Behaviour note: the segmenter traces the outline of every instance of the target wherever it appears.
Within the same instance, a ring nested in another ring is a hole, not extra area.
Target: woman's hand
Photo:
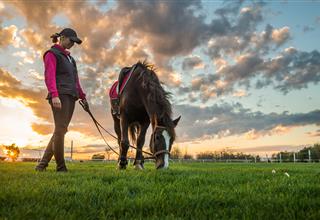
[[[84,110],[88,112],[89,110],[89,105],[86,99],[81,99],[80,104],[82,106]]]
[[[59,98],[60,97],[56,97],[52,98],[52,103],[54,108],[56,108],[61,109],[62,107],[61,102]]]

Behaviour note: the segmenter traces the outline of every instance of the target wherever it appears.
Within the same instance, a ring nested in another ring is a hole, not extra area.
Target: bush
[[[104,160],[105,159],[105,155],[103,154],[95,154],[92,156],[92,160]]]

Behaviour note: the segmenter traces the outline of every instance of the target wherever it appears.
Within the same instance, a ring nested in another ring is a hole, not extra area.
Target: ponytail
[[[51,39],[52,37],[52,42],[55,43],[59,42],[58,41],[58,37],[62,36],[58,33],[56,33],[50,36]]]

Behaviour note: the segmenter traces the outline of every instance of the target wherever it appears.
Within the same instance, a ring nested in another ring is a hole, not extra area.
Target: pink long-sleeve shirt
[[[51,95],[52,99],[54,97],[58,97],[59,95],[56,84],[56,69],[57,61],[55,55],[50,51],[45,54],[44,58],[45,74],[45,83],[47,87],[48,91]],[[76,87],[78,91],[79,95],[79,98],[83,100],[84,99],[86,98],[86,94],[83,91],[81,87],[79,77],[77,77]],[[69,56],[70,52],[66,50],[58,44],[54,44],[56,45],[52,46],[60,50],[67,56]]]

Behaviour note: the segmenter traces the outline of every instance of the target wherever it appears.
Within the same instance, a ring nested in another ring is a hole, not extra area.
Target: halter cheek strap
[[[164,126],[156,125],[153,129],[154,131],[158,128],[162,129],[166,129],[166,127]]]
[[[170,152],[167,150],[159,150],[161,151],[156,151],[158,152],[154,153],[154,156],[156,156],[163,153],[166,153],[170,155]]]

